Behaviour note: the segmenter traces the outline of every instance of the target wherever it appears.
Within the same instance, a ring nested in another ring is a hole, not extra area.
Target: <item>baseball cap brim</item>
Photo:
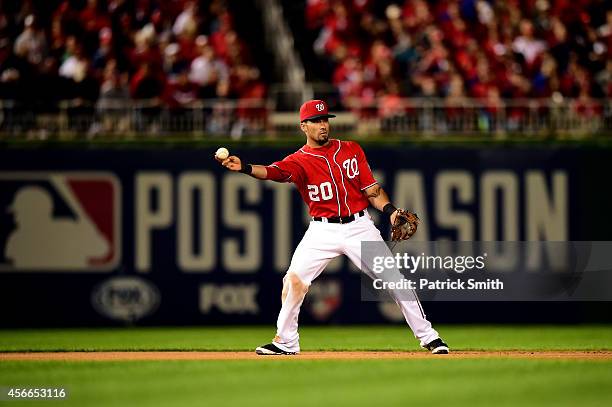
[[[303,122],[305,121],[317,119],[324,118],[335,118],[336,116],[337,115],[329,114],[319,114],[321,115],[316,115],[302,119],[301,121]]]

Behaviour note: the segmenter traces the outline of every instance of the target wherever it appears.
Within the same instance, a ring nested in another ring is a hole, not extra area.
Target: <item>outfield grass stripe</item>
[[[0,352],[53,351],[253,351],[257,346],[269,342],[274,335],[273,327],[242,326],[238,327],[196,327],[68,329],[0,330]],[[573,350],[587,351],[602,350],[612,350],[612,325],[571,325],[565,326],[543,325],[510,325],[506,326],[474,325],[435,325],[438,331],[453,350],[473,351],[480,350],[546,350],[550,351]],[[301,347],[303,351],[417,351],[421,348],[407,327],[394,325],[372,326],[305,326],[300,329]]]
[[[61,406],[90,407],[123,406],[138,407],[212,406],[261,407],[288,405],[293,407],[340,406],[361,407],[386,406],[516,407],[595,407],[612,405],[612,361],[573,360],[557,359],[542,360],[489,358],[452,360],[430,355],[419,360],[309,360],[297,358],[263,358],[257,361],[246,360],[174,361],[120,361],[98,362],[42,361],[0,361],[0,384],[18,387],[39,385],[68,388],[71,396]],[[14,403],[20,406],[59,405],[53,402],[25,401]]]

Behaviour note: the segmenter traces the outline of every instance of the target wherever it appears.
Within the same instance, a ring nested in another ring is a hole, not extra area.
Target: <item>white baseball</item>
[[[215,154],[215,155],[218,159],[223,160],[227,159],[229,156],[229,152],[227,149],[227,148],[222,147],[218,149],[217,150]]]

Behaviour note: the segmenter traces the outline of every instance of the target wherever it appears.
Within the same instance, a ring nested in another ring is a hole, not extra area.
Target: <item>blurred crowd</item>
[[[524,98],[555,101],[573,100],[576,111],[584,116],[601,115],[602,105],[595,102],[612,97],[612,5],[603,0],[305,0],[305,26],[315,34],[313,46],[327,81],[333,84],[344,106],[374,106],[374,114],[385,117],[406,114],[405,97],[446,101],[447,113],[475,98],[484,104],[492,116],[503,103]],[[73,105],[112,107],[138,100],[151,109],[149,116],[158,115],[157,108],[180,108],[200,99],[237,100],[243,102],[266,97],[266,84],[254,62],[248,38],[240,38],[226,0],[0,0],[0,99],[12,101],[29,109],[53,109],[62,100],[70,100]]]
[[[503,99],[544,98],[557,101],[574,97],[583,113],[592,115],[592,101],[612,97],[612,3],[601,0],[480,0],[307,0],[305,22],[308,29],[319,32],[313,47],[327,68],[328,80],[337,87],[342,103],[346,106],[378,103],[383,116],[399,108],[401,97],[444,98],[447,103],[460,105],[465,98],[476,98],[495,107]]]
[[[188,105],[197,99],[220,98],[243,100],[264,97],[266,90],[258,69],[254,64],[245,41],[235,32],[233,19],[224,0],[201,1],[179,0],[24,0],[20,1],[0,1],[0,98],[46,109],[64,99],[82,102],[115,105],[135,99],[147,99],[147,103],[154,106],[179,107]]]

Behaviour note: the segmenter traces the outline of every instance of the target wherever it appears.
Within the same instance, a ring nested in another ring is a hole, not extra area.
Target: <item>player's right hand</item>
[[[232,171],[240,171],[242,167],[242,164],[240,159],[236,156],[230,156],[226,159],[221,161],[221,164],[228,169]]]

